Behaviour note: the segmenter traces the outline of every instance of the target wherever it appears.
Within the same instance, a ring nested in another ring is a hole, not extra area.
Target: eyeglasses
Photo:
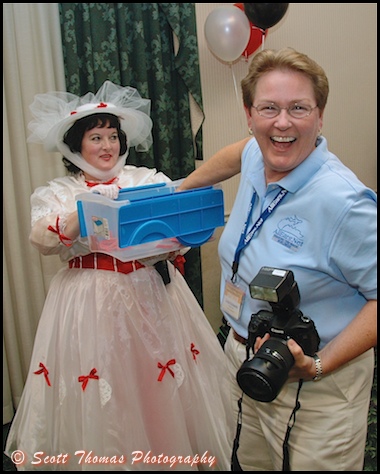
[[[264,103],[257,106],[252,106],[257,112],[261,116],[265,118],[275,118],[280,114],[282,109],[286,110],[289,115],[294,118],[301,119],[309,116],[312,112],[317,106],[312,107],[308,105],[300,103],[294,103],[287,107],[280,107],[274,103]]]

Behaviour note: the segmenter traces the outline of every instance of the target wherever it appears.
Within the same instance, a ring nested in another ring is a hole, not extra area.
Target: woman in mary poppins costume
[[[42,143],[48,151],[59,151],[69,172],[67,176],[55,179],[35,190],[31,197],[31,225],[30,242],[43,255],[58,254],[67,265],[58,272],[51,282],[37,331],[26,384],[8,435],[5,453],[12,458],[18,470],[150,470],[230,470],[230,423],[223,394],[225,357],[216,335],[181,273],[171,262],[178,252],[124,262],[110,255],[90,251],[88,237],[81,237],[76,198],[81,193],[98,193],[115,200],[120,189],[171,181],[168,177],[154,169],[125,165],[129,149],[134,146],[137,151],[146,151],[151,144],[150,100],[142,98],[136,89],[117,85],[107,80],[96,94],[88,93],[81,98],[63,91],[36,95],[31,107],[34,118],[29,125],[32,134],[27,141]],[[155,265],[160,260],[167,261],[169,278],[163,279]]]

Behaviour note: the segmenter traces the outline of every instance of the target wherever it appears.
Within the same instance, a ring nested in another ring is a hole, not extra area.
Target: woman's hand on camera
[[[270,337],[269,333],[266,333],[263,337],[257,336],[254,345],[253,350],[255,355],[257,352],[260,348]]]
[[[312,380],[315,375],[315,363],[313,357],[309,356],[305,354],[300,346],[292,339],[287,340],[288,349],[292,354],[294,358],[294,364],[289,371],[288,378],[288,382],[296,382],[300,379],[307,381]]]
[[[301,347],[297,342],[290,338],[287,342],[288,349],[292,354],[294,358],[294,363],[289,371],[288,378],[288,382],[296,382],[300,379],[307,381],[312,380],[315,375],[315,363],[313,357],[306,355],[303,351]],[[270,337],[269,333],[267,333],[262,337],[257,336],[253,347],[254,353],[255,355],[260,348]]]

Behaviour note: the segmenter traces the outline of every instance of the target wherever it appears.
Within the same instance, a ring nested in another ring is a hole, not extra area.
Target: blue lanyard
[[[284,198],[288,191],[282,188],[266,209],[264,211],[249,231],[247,233],[247,226],[251,218],[253,210],[253,206],[255,201],[256,193],[253,194],[249,208],[248,215],[243,227],[240,238],[239,243],[235,252],[234,260],[232,266],[232,276],[231,281],[234,281],[236,275],[238,270],[239,262],[241,253],[243,250],[249,243],[255,234],[263,224],[276,207],[282,200]]]

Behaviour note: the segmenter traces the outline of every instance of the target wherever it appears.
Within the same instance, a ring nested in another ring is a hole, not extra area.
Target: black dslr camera
[[[251,297],[269,302],[273,311],[260,310],[257,314],[252,314],[248,330],[247,358],[237,373],[237,382],[244,393],[256,400],[264,402],[271,402],[276,398],[287,378],[288,373],[294,362],[293,357],[287,346],[287,340],[292,338],[301,346],[305,354],[313,356],[318,349],[320,339],[313,321],[296,308],[299,304],[300,298],[299,290],[292,271],[263,266],[259,272],[249,285]],[[264,343],[253,357],[249,360],[249,350],[253,348],[257,336],[263,337],[265,333],[269,333],[271,337]]]

